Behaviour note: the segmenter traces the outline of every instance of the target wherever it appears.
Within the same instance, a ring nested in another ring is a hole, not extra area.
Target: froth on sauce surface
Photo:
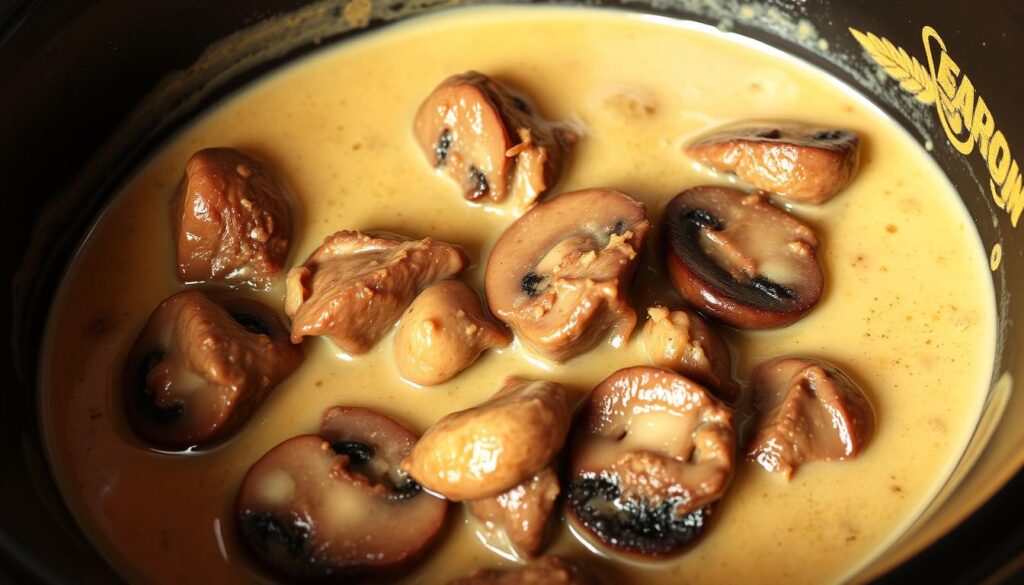
[[[508,374],[565,382],[579,397],[619,367],[649,363],[638,335],[618,351],[606,345],[559,367],[526,356],[519,344],[490,353],[451,382],[424,390],[403,382],[395,371],[390,337],[360,358],[344,361],[327,339],[306,340],[307,363],[278,388],[234,439],[209,451],[180,455],[152,452],[130,435],[114,385],[128,349],[152,308],[181,286],[176,282],[166,207],[191,152],[212,145],[245,149],[269,161],[293,187],[300,208],[291,263],[302,260],[329,234],[340,229],[375,229],[436,238],[465,245],[474,265],[465,276],[479,290],[489,249],[514,217],[467,205],[450,181],[431,172],[410,133],[415,108],[438,82],[451,74],[475,68],[528,91],[546,118],[574,120],[585,130],[556,192],[596,186],[617,188],[645,202],[656,224],[666,202],[682,188],[717,180],[691,167],[679,148],[685,139],[721,123],[745,119],[793,119],[853,128],[866,139],[861,174],[843,194],[819,209],[799,207],[795,212],[818,230],[827,285],[821,304],[799,323],[781,330],[727,335],[736,352],[738,377],[746,384],[756,364],[785,353],[826,357],[862,382],[877,411],[877,430],[870,447],[854,462],[806,465],[788,484],[743,461],[702,543],[680,558],[651,566],[635,566],[590,554],[561,523],[548,551],[583,560],[612,582],[818,582],[842,580],[880,551],[921,510],[949,472],[968,441],[989,379],[994,342],[994,302],[983,251],[949,182],[901,129],[818,71],[705,30],[585,9],[490,8],[455,12],[416,21],[328,50],[275,74],[216,107],[168,143],[134,178],[102,217],[69,271],[51,319],[42,378],[43,418],[50,458],[65,497],[88,536],[129,581],[153,583],[208,582],[239,583],[261,578],[235,535],[233,501],[247,467],[285,438],[315,431],[324,408],[337,404],[374,407],[421,432],[444,414],[484,401]],[[478,541],[460,513],[453,513],[448,532],[407,582],[442,583],[478,567],[508,564]],[[654,303],[677,307],[681,302],[647,262],[638,272],[637,312]],[[277,308],[283,306],[280,287],[260,297]]]

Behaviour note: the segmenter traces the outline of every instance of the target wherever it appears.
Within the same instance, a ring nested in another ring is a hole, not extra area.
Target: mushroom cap
[[[453,179],[462,185],[465,198],[472,201],[487,199],[499,204],[511,195],[519,208],[525,209],[535,202],[557,182],[568,146],[575,141],[575,135],[567,129],[555,126],[540,117],[528,100],[480,72],[472,71],[449,77],[430,93],[418,110],[414,122],[414,134],[421,147],[434,167],[443,169]]]
[[[427,430],[400,467],[425,487],[453,501],[474,500],[498,495],[529,479],[548,465],[564,444],[570,421],[570,410],[566,391],[556,383],[510,378],[502,389],[487,401],[473,408],[449,414]]]
[[[396,469],[398,463],[416,441],[416,436],[392,419],[365,408],[336,407],[328,410],[319,435],[304,435],[288,439],[267,452],[248,471],[237,494],[236,513],[242,539],[252,552],[278,574],[301,579],[389,574],[406,568],[428,548],[442,529],[448,504],[426,493]]]
[[[434,155],[432,162],[435,167],[446,167],[453,178],[464,181],[466,198],[472,200],[489,197],[498,202],[503,200],[511,182],[514,159],[505,155],[513,145],[513,137],[502,116],[502,108],[506,99],[500,87],[488,77],[474,71],[446,78],[421,104],[414,121],[414,133],[421,147],[426,153]],[[472,168],[487,177],[485,186],[478,186],[472,177]]]
[[[324,243],[301,265],[289,271],[286,284],[285,312],[292,318],[292,341],[298,343],[304,336],[327,335],[346,352],[356,355],[369,351],[391,328],[420,291],[433,282],[454,276],[467,265],[467,257],[461,247],[431,239],[411,240],[396,235],[340,231],[324,239]]]
[[[622,552],[653,556],[675,554],[700,534],[711,512],[710,508],[727,490],[734,468],[734,433],[731,410],[700,385],[669,370],[642,366],[618,370],[596,387],[582,407],[574,425],[569,464],[568,511],[574,523],[606,545]]]
[[[785,199],[799,203],[821,204],[835,195],[852,180],[856,173],[859,160],[859,139],[854,131],[789,122],[780,124],[766,123],[747,125],[715,131],[698,139],[686,148],[687,154],[718,171],[733,172],[742,181],[756,188],[772,192]]]
[[[802,463],[818,460],[841,461],[856,457],[873,434],[875,423],[872,405],[861,388],[835,365],[822,360],[784,356],[761,364],[755,372],[754,406],[758,413],[756,430],[747,452],[747,457],[769,471],[777,473],[788,479]]]
[[[589,350],[610,332],[613,342],[621,343],[628,339],[636,324],[636,313],[630,304],[627,292],[650,227],[644,205],[625,194],[609,189],[588,189],[558,196],[531,209],[508,228],[495,245],[488,262],[485,277],[486,297],[492,312],[513,329],[528,346],[548,359],[563,361]]]
[[[291,215],[290,198],[284,185],[265,164],[246,154],[232,148],[208,148],[196,152],[187,162],[184,176],[170,205],[172,231],[176,240],[178,278],[184,282],[224,282],[248,284],[258,288],[269,288],[272,278],[281,271],[288,255],[291,233]]]
[[[749,194],[726,187],[703,186],[684,190],[669,202],[664,217],[664,242],[666,263],[670,278],[677,291],[700,311],[735,327],[759,329],[788,325],[805,315],[819,301],[824,285],[824,277],[816,256],[818,240],[814,230],[791,215],[771,204],[762,193]]]
[[[212,298],[191,289],[171,295],[154,310],[129,352],[122,375],[122,387],[128,422],[135,434],[155,446],[176,450],[209,445],[227,437],[244,424],[273,388],[301,364],[304,358],[301,348],[290,343],[288,332],[277,313],[262,303],[245,298],[218,296]]]
[[[469,285],[457,280],[444,280],[429,286],[415,298],[402,317],[395,335],[394,350],[396,364],[402,377],[414,383],[422,385],[436,385],[451,379],[474,362],[485,349],[506,347],[512,340],[511,334],[488,315],[482,305],[480,297]]]

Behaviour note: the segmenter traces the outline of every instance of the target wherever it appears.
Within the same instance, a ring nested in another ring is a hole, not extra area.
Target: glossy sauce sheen
[[[734,348],[737,374],[746,387],[757,363],[787,353],[832,359],[862,385],[877,410],[877,431],[858,460],[803,466],[789,484],[743,461],[702,543],[677,560],[643,566],[604,559],[587,551],[561,522],[549,551],[586,560],[611,582],[819,582],[840,580],[871,559],[914,518],[945,479],[966,444],[990,377],[994,337],[994,303],[985,258],[970,221],[945,178],[902,130],[819,72],[711,31],[613,13],[577,9],[474,9],[418,20],[321,53],[262,81],[222,104],[174,139],[131,181],[97,224],[69,273],[53,313],[42,373],[43,415],[51,461],[70,506],[88,535],[130,581],[246,583],[262,576],[239,545],[233,513],[235,493],[247,468],[282,439],[314,431],[329,405],[372,406],[421,433],[443,414],[477,404],[497,390],[508,374],[567,383],[577,399],[617,368],[648,363],[638,330],[621,350],[606,344],[560,367],[526,357],[519,344],[491,352],[452,381],[433,388],[414,388],[395,373],[391,334],[366,355],[349,361],[326,339],[305,340],[306,363],[274,392],[235,438],[204,453],[164,454],[149,450],[130,434],[116,385],[128,349],[154,306],[177,289],[166,208],[191,153],[208,146],[237,147],[265,159],[295,191],[299,211],[290,266],[308,256],[328,234],[340,229],[385,230],[462,244],[474,263],[464,275],[479,291],[488,251],[514,217],[467,204],[455,183],[434,173],[412,136],[412,117],[423,98],[446,76],[474,68],[524,89],[548,119],[572,119],[584,130],[556,192],[599,186],[622,190],[645,202],[656,225],[666,201],[684,188],[720,179],[696,170],[680,150],[684,141],[718,125],[747,118],[790,119],[852,128],[865,138],[861,172],[851,186],[822,208],[797,208],[796,213],[818,230],[827,287],[821,302],[806,318],[785,329],[725,335]],[[448,530],[408,583],[436,583],[506,562],[478,542],[459,506],[453,506]],[[655,245],[649,245],[634,294],[639,315],[653,302],[677,308],[682,302],[665,283]],[[281,310],[281,285],[258,297]]]

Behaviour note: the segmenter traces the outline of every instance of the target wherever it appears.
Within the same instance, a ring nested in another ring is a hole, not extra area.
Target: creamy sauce
[[[606,344],[560,367],[526,355],[518,344],[489,353],[451,382],[432,388],[415,388],[396,374],[390,335],[365,356],[349,360],[325,338],[305,341],[306,364],[280,386],[233,439],[208,451],[185,454],[155,453],[133,437],[125,422],[117,382],[127,351],[154,306],[180,287],[175,278],[167,205],[190,154],[206,146],[236,146],[268,161],[294,189],[299,209],[291,263],[302,260],[336,229],[375,229],[440,239],[464,245],[475,263],[463,276],[479,290],[489,249],[515,216],[465,204],[456,185],[432,172],[412,136],[412,117],[422,99],[446,76],[474,68],[526,90],[548,119],[572,119],[584,130],[557,191],[599,186],[619,189],[647,203],[656,223],[667,200],[683,188],[717,180],[694,168],[680,150],[684,141],[721,123],[747,119],[792,119],[852,128],[865,138],[861,172],[851,186],[822,208],[798,208],[795,213],[818,230],[827,289],[818,307],[792,327],[756,333],[726,332],[744,385],[757,363],[785,353],[832,359],[863,386],[877,410],[877,432],[856,461],[806,465],[787,483],[743,461],[702,543],[677,560],[642,567],[588,553],[561,522],[549,551],[584,560],[611,582],[825,582],[846,578],[885,547],[926,506],[964,449],[991,374],[996,313],[984,255],[969,218],[947,180],[903,130],[822,73],[760,47],[699,27],[594,10],[490,8],[456,12],[407,23],[318,54],[256,84],[216,108],[168,143],[133,179],[100,219],[68,273],[51,318],[42,373],[42,413],[51,460],[67,502],[85,531],[129,581],[245,583],[263,577],[244,553],[235,532],[233,501],[243,474],[264,452],[289,437],[315,431],[326,406],[372,406],[422,432],[440,416],[484,401],[510,374],[565,382],[578,398],[619,367],[649,363],[638,333],[620,350]],[[409,582],[438,584],[477,567],[508,564],[480,543],[455,505],[445,534]],[[654,302],[677,308],[682,303],[655,270],[661,262],[649,249],[634,296],[639,315]],[[280,288],[258,297],[279,309],[284,305]]]

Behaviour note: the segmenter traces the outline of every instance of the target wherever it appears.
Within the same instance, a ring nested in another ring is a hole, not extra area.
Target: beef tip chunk
[[[575,420],[570,449],[567,507],[569,518],[585,537],[616,552],[646,558],[659,558],[677,555],[693,545],[706,529],[715,505],[729,487],[734,469],[734,430],[731,411],[699,384],[668,370],[648,367],[633,367],[617,371],[594,388]]]
[[[123,386],[128,422],[139,437],[160,448],[177,449],[208,446],[230,435],[246,421],[274,388],[302,363],[302,349],[291,344],[287,329],[273,310],[258,302],[241,298],[211,298],[198,291],[183,291],[170,296],[155,309],[129,352],[123,374]]]
[[[592,585],[596,582],[587,575],[576,565],[557,556],[546,556],[529,564],[510,569],[501,570],[497,569],[482,569],[475,571],[466,577],[450,582],[449,585]]]
[[[519,209],[527,209],[557,182],[569,147],[576,141],[575,133],[543,120],[526,99],[481,73],[472,71],[445,79],[419,107],[414,123],[414,133],[430,163],[461,185],[466,199],[473,201],[488,200],[499,204],[511,196]]]
[[[435,385],[451,379],[474,362],[486,349],[506,347],[512,340],[511,334],[487,314],[476,291],[462,281],[446,280],[427,287],[412,303],[403,316],[395,336],[394,352],[397,368],[404,379],[420,385]]]
[[[526,481],[496,496],[467,502],[467,508],[470,514],[479,520],[490,538],[503,538],[511,545],[513,553],[520,557],[532,557],[540,552],[548,532],[548,526],[556,499],[560,491],[557,474],[550,465]]]
[[[510,378],[498,392],[483,404],[445,416],[427,430],[400,467],[423,486],[453,501],[477,500],[499,495],[528,480],[548,466],[565,442],[570,422],[570,409],[565,388],[550,382]]]
[[[676,290],[699,311],[735,327],[757,329],[785,326],[805,316],[819,301],[824,285],[824,276],[816,255],[818,240],[814,230],[792,215],[770,203],[763,193],[749,193],[725,187],[701,186],[685,190],[670,201],[664,215],[664,251],[668,274]]]
[[[467,257],[460,247],[431,239],[411,240],[396,235],[362,233],[355,231],[340,231],[326,238],[323,244],[300,266],[292,269],[287,275],[285,311],[292,319],[292,339],[296,344],[305,336],[326,335],[350,355],[365,354],[393,326],[418,293],[433,282],[454,276],[466,266]]]
[[[746,456],[768,470],[789,479],[801,464],[818,460],[841,461],[857,457],[874,430],[874,411],[868,399],[859,386],[837,367],[824,361],[804,358],[779,358],[760,365],[755,374],[754,406],[758,413],[756,431]]]
[[[833,197],[852,180],[857,171],[859,155],[859,138],[853,131],[792,123],[777,125],[753,125],[717,131],[700,138],[685,149],[688,154],[700,162],[718,171],[732,172],[742,181],[756,188],[774,193],[787,200],[799,203],[821,204]]]
[[[269,288],[272,278],[281,272],[289,251],[292,226],[290,204],[283,184],[264,163],[236,150],[228,148],[209,148],[195,152],[186,165],[185,174],[171,203],[172,228],[177,248],[177,271],[179,279],[184,282],[245,283],[257,288]]]
[[[607,338],[618,348],[628,339],[635,327],[637,315],[630,303],[628,292],[644,244],[651,227],[643,204],[620,192],[608,189],[589,189],[560,195],[531,209],[506,230],[493,248],[486,270],[485,285],[488,304],[497,317],[510,326],[527,346],[548,359],[561,362],[583,353]]]
[[[732,378],[729,349],[721,336],[696,314],[684,309],[671,311],[664,307],[656,306],[648,309],[649,318],[643,329],[643,341],[650,360],[654,365],[669,368],[702,384],[711,389],[722,399],[732,402],[739,398],[739,387]]]
[[[410,568],[429,548],[442,531],[448,503],[429,494],[395,467],[406,456],[418,437],[391,418],[366,408],[335,406],[326,411],[319,435],[302,435],[285,440],[261,457],[246,473],[236,498],[236,514],[240,535],[249,552],[288,581],[300,580],[357,583],[367,579],[391,579]]]

